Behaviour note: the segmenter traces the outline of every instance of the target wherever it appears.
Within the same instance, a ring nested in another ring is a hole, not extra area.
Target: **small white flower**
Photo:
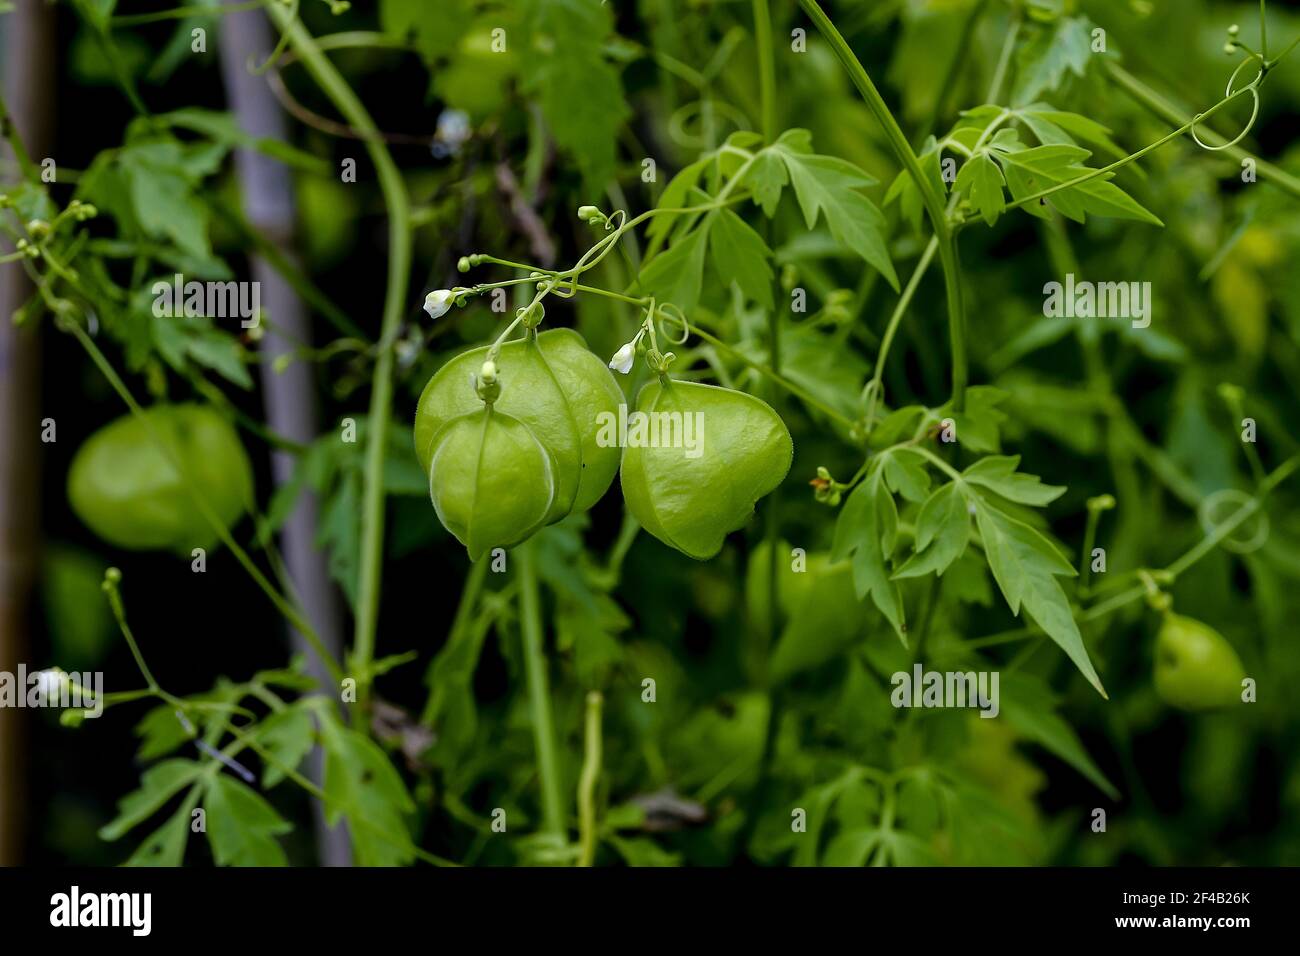
[[[424,304],[424,309],[429,315],[431,319],[437,319],[447,313],[454,301],[454,296],[451,290],[441,289],[429,293],[426,297]]]
[[[635,361],[636,339],[623,345],[614,355],[608,363],[608,367],[623,374],[629,373]]]

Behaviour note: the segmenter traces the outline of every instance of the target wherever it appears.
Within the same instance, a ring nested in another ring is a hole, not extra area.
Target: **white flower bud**
[[[451,290],[441,289],[429,293],[426,297],[423,307],[431,319],[437,319],[447,313],[454,301],[454,296]]]
[[[635,340],[623,345],[615,354],[608,363],[608,367],[623,374],[629,373],[635,361]]]

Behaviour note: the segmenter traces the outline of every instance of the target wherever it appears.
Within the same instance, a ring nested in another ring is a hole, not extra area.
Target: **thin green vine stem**
[[[1101,177],[1106,177],[1169,142],[1185,134],[1195,126],[1217,113],[1236,98],[1255,89],[1257,83],[1252,83],[1226,96],[1218,102],[1171,132],[1135,152],[1098,169],[1092,170],[1071,180],[1054,185],[1007,204],[1006,209],[1019,208],[1044,198],[1056,192],[1082,185]]]
[[[232,13],[254,10],[267,5],[268,0],[249,0],[248,2],[233,4],[197,4],[178,7],[150,13],[114,15],[109,22],[112,27],[123,27],[144,25],[167,20],[222,16]],[[273,4],[276,0],[269,0]]]
[[[368,700],[378,620],[385,509],[383,479],[384,454],[392,407],[394,356],[392,346],[400,329],[410,273],[411,257],[410,201],[402,177],[368,111],[338,71],[323,54],[301,22],[276,3],[267,10],[303,64],[348,123],[361,134],[377,174],[389,217],[389,240],[387,278],[380,338],[381,346],[373,373],[365,463],[362,509],[362,536],[352,662],[357,671],[357,701],[363,710]]]
[[[34,183],[40,182],[40,172],[34,164],[14,124],[2,91],[0,91],[0,129],[14,154],[15,160],[24,179]]]
[[[1260,18],[1261,52],[1261,58],[1266,61],[1268,57],[1268,45],[1266,15],[1266,0],[1259,0]]]
[[[562,843],[566,838],[566,824],[557,748],[543,640],[539,585],[533,549],[535,542],[525,542],[513,551],[518,569],[521,628],[526,679],[541,788],[542,832]]]
[[[120,571],[111,567],[105,574],[103,585],[112,613],[140,671],[152,692],[159,692],[161,688],[146,663],[127,620],[119,586],[121,577]]]
[[[464,635],[471,624],[481,596],[490,562],[486,560],[481,560],[472,563],[462,588],[460,599],[452,625],[446,639],[445,647],[455,647],[464,639]],[[427,727],[431,727],[442,697],[442,687],[435,685],[430,687],[429,692],[421,718],[421,724]]]
[[[968,374],[965,334],[964,296],[957,245],[941,196],[925,175],[918,158],[861,62],[830,19],[815,0],[798,0],[800,6],[828,41],[885,134],[887,143],[897,159],[914,181],[938,242],[940,259],[943,267],[948,314],[952,373],[952,403],[955,411],[963,411]]]
[[[1263,500],[1279,485],[1300,468],[1300,454],[1288,459],[1274,469],[1260,485],[1257,494],[1242,505],[1231,515],[1180,557],[1163,569],[1163,573],[1171,580],[1175,579],[1207,555],[1260,508]],[[1146,585],[1137,585],[1085,610],[1080,616],[1081,621],[1095,620],[1133,601],[1144,597],[1147,592]]]
[[[586,702],[584,738],[584,760],[580,776],[577,800],[580,838],[577,865],[583,867],[593,866],[597,839],[596,800],[596,789],[602,765],[602,712],[603,698],[600,692],[594,690],[587,693]]]
[[[931,237],[909,279],[903,290],[886,327],[877,356],[876,366],[868,387],[871,391],[866,418],[866,426],[869,431],[873,427],[876,410],[883,385],[884,368],[896,333],[917,289],[939,246],[937,237]]]
[[[1105,59],[1105,73],[1114,84],[1154,115],[1172,124],[1180,126],[1189,122],[1186,113],[1169,100],[1148,86],[1113,60]],[[1248,158],[1254,160],[1255,166],[1262,178],[1296,198],[1300,198],[1300,179],[1268,161],[1251,156],[1249,152],[1238,144],[1226,148],[1225,152],[1239,161]],[[1201,135],[1209,142],[1216,145],[1228,142],[1226,138],[1205,130]]]
[[[987,98],[988,102],[992,103],[997,101],[1006,76],[1012,53],[1022,25],[1023,15],[1023,9],[1017,4],[1012,14],[1011,22],[1001,49],[994,73],[990,83],[990,92]]]
[[[766,143],[771,143],[776,135],[775,100],[775,73],[771,17],[768,0],[753,0],[752,5],[755,24],[755,39],[759,64],[761,132]]]

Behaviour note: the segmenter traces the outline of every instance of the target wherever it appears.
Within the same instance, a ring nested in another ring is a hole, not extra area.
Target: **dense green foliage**
[[[314,363],[331,426],[295,455],[294,479],[278,488],[260,471],[245,523],[194,463],[174,460],[166,495],[179,478],[219,513],[202,529],[180,501],[181,536],[111,531],[74,492],[72,507],[105,541],[83,537],[50,578],[84,583],[85,549],[124,569],[103,584],[125,640],[144,662],[166,635],[127,625],[151,584],[116,547],[224,547],[207,561],[253,574],[263,603],[242,610],[268,634],[280,616],[315,640],[282,576],[275,535],[306,488],[322,501],[318,534],[356,629],[323,687],[296,661],[267,668],[202,646],[222,677],[199,694],[166,670],[111,668],[101,740],[127,760],[123,718],[135,722],[141,777],[98,833],[137,863],[310,864],[308,796],[347,824],[358,863],[925,864],[1300,863],[1299,649],[1289,636],[1300,609],[1297,394],[1300,377],[1300,178],[1289,117],[1300,99],[1299,18],[1261,4],[1129,0],[894,0],[872,3],[477,0],[382,0],[377,5],[265,3],[284,40],[272,78],[294,96],[294,144],[257,140],[207,100],[145,113],[143,104],[208,66],[187,45],[196,26],[219,44],[218,19],[199,10],[151,20],[126,1],[77,0],[69,83],[109,88],[137,114],[79,170],[43,183],[37,156],[6,172],[3,229],[38,290],[18,320],[50,322],[81,345],[66,386],[104,397],[101,375],[144,422],[167,400],[205,402],[258,455],[284,444],[261,423],[257,339],[228,318],[156,316],[154,280],[243,278],[248,254],[269,255],[313,311],[317,338],[285,361]],[[275,255],[239,213],[234,148],[259,149],[293,168],[301,215],[302,267]],[[622,403],[634,411],[703,416],[700,458],[597,441],[596,420]],[[997,673],[1000,711],[896,705],[893,676],[914,671]],[[1048,285],[1147,282],[1146,310],[1107,316],[1052,312]],[[50,631],[92,631],[82,663],[108,659],[103,628],[51,612]],[[317,743],[326,755],[319,788],[303,762]],[[469,133],[460,140],[437,120],[463,110]],[[241,452],[217,484],[240,487]],[[204,807],[208,851],[189,829]],[[229,760],[258,770],[241,783]]]

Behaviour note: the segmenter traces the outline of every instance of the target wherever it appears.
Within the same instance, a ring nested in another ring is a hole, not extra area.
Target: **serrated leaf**
[[[1000,450],[1000,427],[1007,416],[996,407],[1007,399],[1007,392],[992,386],[972,386],[966,390],[965,410],[959,413],[952,412],[949,405],[940,410],[940,417],[951,418],[955,426],[956,440],[964,448],[977,453],[996,452]]]
[[[925,502],[918,518],[915,552],[893,575],[895,580],[921,576],[931,573],[942,575],[965,551],[970,538],[970,518],[967,501],[954,481],[937,489]]]
[[[274,837],[292,831],[292,825],[282,818],[267,801],[250,788],[232,777],[219,774],[213,778],[206,791],[204,802],[206,813],[206,832],[217,866],[286,866],[287,860],[284,851]]]
[[[257,730],[258,743],[286,768],[297,769],[315,744],[315,728],[310,716],[300,707],[289,707],[272,714],[262,721]],[[262,784],[264,789],[271,789],[285,778],[285,771],[268,760],[263,767]]]
[[[137,760],[144,762],[151,762],[174,751],[191,738],[176,715],[176,708],[168,703],[150,709],[134,728],[136,735],[141,738],[141,743],[136,755]]]
[[[1012,726],[1027,738],[1039,744],[1071,766],[1113,800],[1119,800],[1120,794],[1089,755],[1073,729],[1056,712],[1056,701],[1049,689],[1036,678],[1022,673],[1004,674],[1001,684],[1001,711]]]
[[[1019,50],[1017,78],[1012,99],[1016,104],[1033,100],[1046,91],[1056,90],[1069,72],[1083,78],[1091,55],[1090,21],[1083,17],[1065,17],[1043,29]]]
[[[713,160],[712,155],[685,166],[671,179],[660,196],[656,207],[663,209],[673,209],[682,208],[688,205],[688,200],[704,172]],[[668,239],[677,227],[685,222],[685,217],[669,214],[650,217],[646,232],[647,237],[652,240]]]
[[[755,202],[769,218],[775,215],[782,191],[789,181],[788,173],[785,165],[777,153],[771,150],[764,150],[757,154],[744,176],[741,185],[749,188]]]
[[[1047,189],[1076,179],[1093,171],[1081,163],[1091,154],[1081,147],[1063,144],[1056,144],[1017,150],[1010,150],[994,147],[992,154],[1000,164],[1010,192],[1017,201]],[[1084,223],[1088,213],[1116,218],[1135,220],[1163,226],[1162,222],[1109,180],[1113,174],[1108,174],[1060,191],[1021,207],[1027,212],[1040,218],[1049,218],[1050,212],[1045,206],[1051,206],[1073,221]]]
[[[1016,111],[1016,115],[1026,124],[1042,144],[1064,143],[1071,144],[1079,141],[1098,148],[1118,158],[1123,156],[1124,152],[1110,137],[1110,129],[1095,121],[1075,113],[1056,110],[1046,103],[1036,103]]]
[[[139,165],[126,165],[127,175],[135,215],[142,229],[149,237],[172,240],[183,252],[206,259],[212,254],[207,232],[208,215],[204,206],[193,194],[189,185],[181,176],[156,168]]]
[[[890,622],[903,645],[907,645],[904,609],[900,587],[890,579],[887,557],[892,553],[898,518],[896,505],[883,480],[881,468],[877,467],[853,490],[843,507],[836,525],[832,554],[832,561],[851,559],[855,589],[860,601],[870,595],[874,603]]]
[[[1042,507],[1053,501],[1067,490],[1064,486],[1044,485],[1038,476],[1015,472],[1020,462],[1020,456],[988,456],[968,467],[962,474],[965,481],[988,489],[1012,501],[1033,506]]]
[[[204,771],[203,764],[187,759],[175,758],[158,763],[144,772],[138,789],[127,794],[118,804],[118,815],[99,830],[99,838],[109,841],[117,840],[133,828],[156,813],[164,804],[183,789],[196,781]]]
[[[462,0],[442,0],[434,10],[425,0],[379,0],[379,22],[383,32],[402,40],[413,37],[415,47],[426,62],[431,62],[451,51],[472,20],[470,6]]]
[[[895,178],[887,191],[883,201],[884,206],[897,201],[904,220],[908,222],[917,235],[921,235],[924,206],[921,193],[910,173],[905,168]],[[936,140],[931,135],[918,158],[923,174],[940,196],[946,195],[947,189],[941,170],[940,153]]]
[[[977,522],[989,566],[1013,614],[1019,615],[1022,605],[1028,614],[1066,654],[1103,697],[1107,696],[1089,657],[1065,594],[1055,576],[1074,576],[1075,570],[1043,535],[1028,525],[1006,514],[978,495],[968,494],[967,499],[975,505]]]
[[[187,803],[180,806],[173,815],[156,830],[137,848],[123,865],[129,867],[179,867],[182,863],[192,824],[191,805]]]
[[[916,502],[924,502],[929,494],[931,482],[926,460],[920,453],[913,449],[901,448],[882,454],[883,460],[884,478],[889,488],[909,501]]]
[[[401,778],[382,749],[364,734],[341,725],[333,715],[320,712],[321,741],[326,753],[324,780],[326,815],[331,827],[347,817],[358,866],[397,866],[409,864],[415,857],[405,818],[416,810]]]
[[[640,284],[643,292],[655,296],[661,303],[670,302],[688,313],[697,305],[703,282],[703,271],[707,248],[707,238],[712,218],[707,216],[701,226],[675,241],[667,250],[654,257],[640,272]]]
[[[721,209],[709,216],[713,221],[709,230],[709,247],[714,268],[725,286],[734,280],[748,298],[770,309],[773,305],[772,286],[774,275],[769,264],[771,251],[758,233],[731,210]]]
[[[991,160],[986,152],[980,152],[971,157],[959,170],[955,183],[957,190],[966,196],[988,225],[992,226],[1005,209],[1005,198],[1003,192],[1003,177],[997,165]]]
[[[895,290],[899,289],[897,276],[889,256],[884,233],[884,217],[872,202],[856,190],[874,184],[875,180],[850,163],[835,157],[823,156],[801,151],[806,142],[803,137],[791,136],[793,129],[779,139],[773,150],[779,153],[786,167],[807,227],[813,229],[820,215],[824,215],[833,236],[844,246],[859,255],[882,274]]]

